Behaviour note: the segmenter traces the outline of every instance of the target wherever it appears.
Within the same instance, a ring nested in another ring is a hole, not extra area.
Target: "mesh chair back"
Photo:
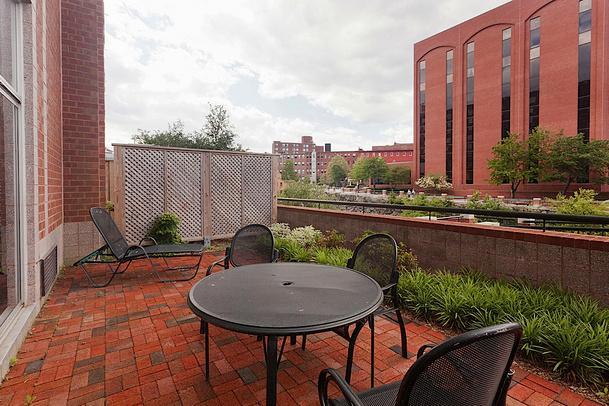
[[[469,332],[448,340],[429,351],[415,362],[402,381],[397,402],[397,406],[422,406],[426,405],[447,406],[489,406],[497,404],[506,374],[509,372],[521,335],[521,327],[517,324],[505,324]]]
[[[397,245],[395,240],[390,235],[384,234],[374,234],[367,237],[360,242],[355,250],[354,256],[349,260],[348,267],[371,277],[382,287],[384,287],[391,283],[396,283],[398,276],[396,267],[397,259]]]
[[[233,266],[241,266],[262,263],[269,263],[273,261],[274,239],[271,231],[268,227],[258,224],[253,224],[244,227],[237,231],[232,241],[230,251],[229,260]]]
[[[123,257],[127,251],[129,246],[107,210],[103,208],[90,208],[90,215],[95,225],[113,254],[119,259]]]

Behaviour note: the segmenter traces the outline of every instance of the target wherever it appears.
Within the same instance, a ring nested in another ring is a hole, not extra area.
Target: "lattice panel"
[[[167,173],[166,180],[167,184],[166,199],[166,211],[172,212],[178,215],[181,220],[180,231],[182,238],[189,239],[202,239],[203,235],[203,225],[202,214],[203,210],[202,193],[202,177],[201,154],[188,152],[168,151],[166,158],[166,169]]]
[[[154,219],[164,211],[164,151],[149,149],[126,148],[124,154],[125,198],[125,238],[131,242],[138,242],[149,230]]]
[[[212,233],[214,236],[231,234],[237,231],[241,226],[242,186],[242,178],[241,174],[242,164],[242,156],[235,154],[211,154],[210,159],[210,183],[211,205]]]
[[[272,157],[250,155],[243,157],[243,178],[242,187],[243,191],[242,202],[242,220],[244,225],[255,223],[270,225],[271,221],[272,203]]]

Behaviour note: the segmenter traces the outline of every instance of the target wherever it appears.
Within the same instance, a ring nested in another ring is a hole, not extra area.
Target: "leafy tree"
[[[388,181],[391,185],[403,185],[411,183],[411,171],[409,167],[403,166],[393,166],[389,168]]]
[[[490,182],[494,184],[499,185],[506,183],[510,183],[511,197],[514,198],[519,187],[522,183],[537,176],[539,172],[539,159],[541,153],[537,150],[529,151],[529,142],[521,140],[519,134],[510,134],[508,137],[502,140],[492,148],[493,158],[488,161],[488,165],[490,170]],[[533,137],[535,144],[541,146],[538,137]]]
[[[570,184],[579,178],[586,177],[591,164],[590,145],[586,143],[581,134],[574,136],[559,136],[553,139],[548,149],[545,165],[545,171],[544,180],[551,181],[556,180],[565,184],[562,194],[566,194]]]
[[[348,168],[348,164],[344,157],[337,155],[332,158],[329,163],[327,173],[328,177],[327,182],[335,186],[340,186],[343,181],[347,177],[349,169]]]
[[[191,136],[185,132],[183,122],[179,120],[169,124],[167,130],[157,130],[151,131],[138,129],[136,134],[133,136],[134,142],[141,144],[187,148],[194,148],[194,142]]]
[[[563,194],[559,194],[551,203],[556,208],[556,212],[561,214],[580,215],[597,215],[602,216],[608,214],[604,207],[595,200],[597,194],[594,190],[586,189],[580,189],[576,191],[572,197],[567,197]]]
[[[242,150],[242,146],[234,143],[237,137],[230,119],[228,112],[224,106],[220,105],[213,105],[209,104],[210,110],[206,117],[206,122],[201,133],[197,134],[202,149],[223,150]]]
[[[282,180],[290,180],[294,181],[299,179],[299,177],[297,173],[296,172],[294,162],[291,160],[287,160],[284,164],[283,168],[281,172],[281,176]]]
[[[237,136],[231,123],[229,115],[225,107],[221,105],[213,105],[209,104],[210,110],[206,117],[204,126],[201,130],[192,132],[186,132],[182,121],[178,120],[172,123],[170,123],[167,130],[156,130],[152,131],[139,129],[133,138],[136,143],[152,145],[198,149],[223,150],[242,150],[241,145],[235,143]]]
[[[373,157],[371,158],[359,158],[355,163],[352,168],[350,176],[355,179],[362,180],[366,179],[370,180],[374,190],[379,179],[386,179],[389,173],[389,168],[385,161],[379,157]]]

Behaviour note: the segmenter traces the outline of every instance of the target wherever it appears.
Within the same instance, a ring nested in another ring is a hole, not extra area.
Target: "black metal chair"
[[[129,245],[106,209],[102,208],[91,208],[90,213],[92,220],[105,242],[105,245],[77,261],[73,266],[80,267],[93,287],[105,287],[109,285],[117,274],[121,274],[127,271],[132,262],[136,260],[145,259],[149,261],[153,272],[161,282],[189,281],[197,275],[202,257],[205,249],[203,244],[157,244],[152,237],[145,237],[136,245]],[[86,266],[90,264],[105,264],[112,273],[103,283],[96,283]],[[196,264],[174,267],[170,267],[166,260],[167,257],[198,257]],[[195,271],[192,275],[175,279],[164,279],[158,271]],[[166,266],[158,269],[152,258],[162,258]],[[150,241],[153,245],[143,245],[145,241]]]
[[[330,369],[323,370],[320,374],[318,384],[319,399],[322,406],[340,406],[344,405],[397,406],[504,406],[513,373],[510,368],[519,345],[522,332],[520,325],[512,323],[475,330],[452,338],[436,346],[425,345],[419,350],[416,361],[408,371],[401,382],[389,384],[362,392],[356,393],[336,370]],[[328,395],[328,387],[331,382],[335,383],[342,393],[343,399],[330,399]]]
[[[278,261],[278,251],[274,247],[274,238],[271,230],[267,226],[259,224],[251,224],[240,229],[235,233],[230,246],[226,248],[225,256],[211,264],[207,270],[207,275],[211,274],[214,267],[221,266],[225,269],[233,267],[263,263],[270,263]]]
[[[385,316],[399,325],[401,337],[401,354],[405,359],[407,355],[407,339],[404,321],[400,310],[397,305],[398,301],[397,283],[399,278],[399,273],[397,269],[397,244],[393,237],[387,234],[373,234],[363,239],[356,247],[353,257],[348,260],[347,267],[372,277],[381,287],[386,298],[390,298],[391,306],[383,305],[372,315],[368,319],[371,335],[371,386],[374,386],[374,317],[379,316]],[[346,376],[348,383],[350,380],[354,346],[351,345],[351,338],[364,326],[360,323],[355,325],[354,331],[350,333],[349,326],[336,330],[336,333],[350,342],[346,371]],[[306,335],[302,341],[302,349],[306,349]],[[391,313],[395,313],[397,321],[389,317]]]
[[[236,232],[231,242],[230,246],[226,248],[225,256],[211,264],[207,269],[206,276],[210,275],[213,271],[213,267],[221,267],[226,270],[235,267],[264,263],[272,263],[277,261],[279,257],[279,251],[273,247],[275,243],[272,232],[269,227],[259,224],[252,224],[243,227]],[[204,343],[207,355],[209,351],[209,337],[208,332],[209,330],[208,323],[201,319],[200,326],[200,333],[206,337]],[[207,378],[209,378],[209,363],[206,358],[205,367],[205,373]],[[260,342],[263,337],[258,337]]]

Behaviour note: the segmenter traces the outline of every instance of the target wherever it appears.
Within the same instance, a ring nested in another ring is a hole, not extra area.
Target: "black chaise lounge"
[[[451,338],[436,346],[426,345],[419,349],[416,361],[407,372],[401,382],[396,382],[358,393],[354,392],[344,378],[335,369],[325,369],[320,374],[318,384],[319,399],[322,406],[340,406],[344,405],[363,406],[470,406],[474,405],[487,406],[504,406],[512,375],[510,368],[519,344],[522,331],[518,324],[511,323],[476,330]],[[328,387],[331,382],[335,383],[343,394],[341,399],[329,399]]]
[[[177,244],[173,245],[157,244],[152,237],[144,237],[138,245],[129,245],[105,208],[90,208],[90,214],[93,222],[103,238],[105,245],[77,261],[74,265],[80,267],[93,287],[105,287],[109,285],[117,274],[121,274],[127,271],[133,260],[148,260],[152,271],[160,281],[165,282],[187,281],[192,279],[197,275],[205,247],[201,244]],[[87,266],[93,264],[105,264],[111,272],[111,276],[101,283],[96,283],[91,275],[87,270]],[[195,264],[170,267],[166,259],[168,257],[174,258],[181,257],[195,257]],[[175,279],[164,279],[158,271],[177,271],[182,272],[195,271],[190,275]],[[153,258],[162,258],[166,266],[160,268],[154,263]],[[153,245],[141,245],[147,241]]]

